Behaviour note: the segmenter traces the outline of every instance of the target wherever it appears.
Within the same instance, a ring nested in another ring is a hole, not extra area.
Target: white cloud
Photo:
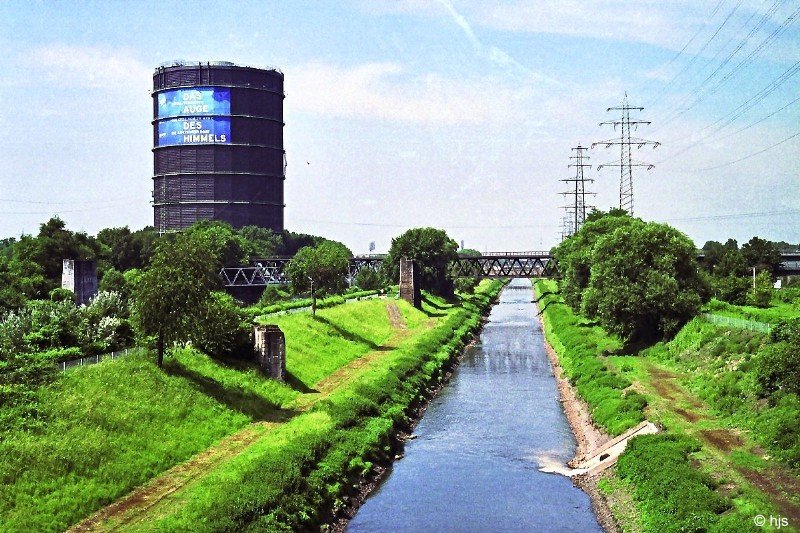
[[[123,49],[113,49],[56,44],[41,47],[32,51],[24,60],[29,68],[64,86],[84,87],[93,89],[122,90],[132,87],[139,89],[150,87],[152,70],[134,57],[130,51]]]
[[[412,74],[396,63],[388,62],[363,64],[351,67],[343,67],[317,62],[286,69],[287,112],[297,111],[327,116],[354,117],[413,123],[442,124],[478,124],[507,119],[514,116],[530,93],[530,89],[499,85],[498,80],[488,78],[452,80],[435,73]],[[491,86],[491,98],[487,96]]]

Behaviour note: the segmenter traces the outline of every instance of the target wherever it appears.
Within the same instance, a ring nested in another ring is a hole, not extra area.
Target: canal
[[[433,401],[414,432],[417,438],[406,443],[404,458],[396,462],[390,474],[359,510],[348,526],[348,532],[410,531],[602,531],[592,511],[589,498],[566,477],[539,471],[540,466],[554,462],[564,463],[574,456],[576,443],[560,404],[555,379],[546,353],[529,280],[515,279],[505,288],[493,309],[476,345],[469,348],[449,383]]]

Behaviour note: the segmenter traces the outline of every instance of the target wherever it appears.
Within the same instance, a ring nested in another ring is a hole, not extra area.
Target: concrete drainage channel
[[[556,473],[571,477],[583,474],[593,475],[601,472],[615,464],[626,448],[629,440],[637,436],[658,433],[659,429],[656,425],[648,421],[643,421],[638,425],[603,445],[589,457],[572,468],[551,464],[545,465],[540,468],[541,472]]]

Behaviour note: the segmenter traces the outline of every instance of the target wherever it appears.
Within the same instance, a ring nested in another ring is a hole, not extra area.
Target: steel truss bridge
[[[478,256],[462,256],[448,265],[451,277],[501,278],[516,277],[539,278],[557,276],[557,265],[550,252],[515,252],[489,253]],[[291,258],[287,257],[252,259],[249,266],[223,268],[219,273],[225,287],[258,287],[276,284],[284,284],[288,283],[284,270]],[[361,270],[366,269],[378,271],[386,255],[367,255],[350,258],[347,277],[348,282],[352,282]]]
[[[478,256],[462,256],[449,264],[450,277],[501,278],[546,278],[558,276],[557,263],[550,252],[538,251],[506,252],[488,253]],[[225,287],[264,287],[268,285],[289,283],[283,271],[291,258],[287,257],[252,259],[249,266],[223,268],[219,273]],[[351,283],[362,269],[378,270],[386,256],[382,255],[366,255],[350,258],[347,279]],[[800,253],[782,254],[783,263],[776,272],[777,276],[800,275]],[[698,260],[703,261],[703,255],[698,255]]]

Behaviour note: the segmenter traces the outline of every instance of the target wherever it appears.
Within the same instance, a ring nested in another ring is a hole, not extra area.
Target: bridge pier
[[[400,258],[400,269],[399,292],[400,298],[408,302],[417,308],[421,308],[421,292],[418,268],[417,263],[410,259],[406,259]]]
[[[283,333],[277,325],[258,325],[254,327],[254,347],[255,355],[262,370],[271,378],[281,381],[285,381],[286,373],[286,358],[285,337]]]

